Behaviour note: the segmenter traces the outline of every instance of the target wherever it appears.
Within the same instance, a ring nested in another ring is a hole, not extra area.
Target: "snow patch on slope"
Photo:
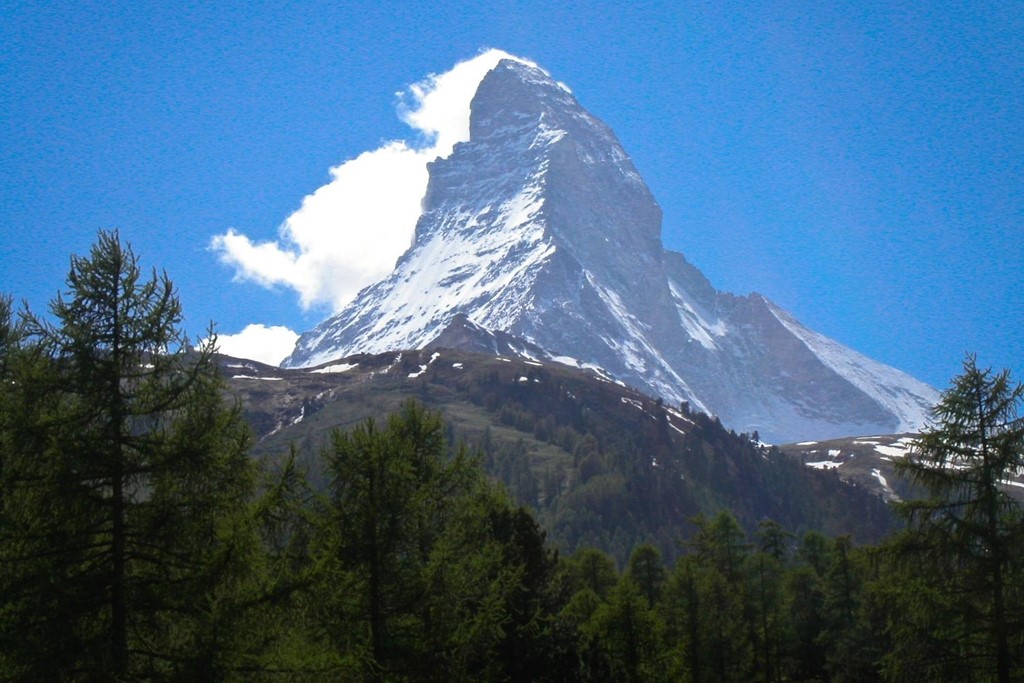
[[[309,372],[316,374],[333,374],[346,372],[359,366],[358,364],[342,363],[338,363],[311,370]]]
[[[938,402],[939,394],[934,388],[896,369],[873,360],[820,334],[807,329],[786,312],[769,303],[769,309],[779,322],[804,344],[821,362],[870,397],[899,420],[899,425],[895,431],[903,432],[918,431],[928,423],[931,407]]]
[[[495,208],[487,207],[479,213],[452,212],[442,218],[443,229],[413,249],[413,257],[402,261],[394,275],[377,286],[375,301],[388,300],[393,306],[387,315],[370,316],[357,314],[352,323],[360,326],[357,343],[341,349],[323,343],[329,338],[340,338],[345,329],[328,328],[307,346],[323,351],[308,357],[302,365],[315,365],[354,351],[373,353],[406,348],[420,348],[436,337],[456,313],[466,311],[473,323],[492,329],[507,329],[521,312],[535,277],[535,269],[555,252],[555,247],[545,236],[542,222],[534,220],[543,203],[538,188],[530,187]],[[479,214],[490,213],[486,219]]]
[[[635,317],[617,294],[609,288],[603,286],[590,271],[583,271],[587,282],[599,296],[624,334],[616,339],[605,338],[603,341],[618,354],[628,368],[639,375],[647,377],[652,387],[656,389],[656,394],[673,402],[690,401],[699,411],[711,413],[690,388],[687,383],[663,357],[659,351],[646,337],[647,326]]]
[[[814,469],[825,470],[837,469],[844,463],[840,462],[836,462],[829,460],[831,461],[824,461],[806,462],[805,465]]]
[[[671,294],[678,310],[681,323],[690,337],[709,350],[716,351],[719,347],[714,338],[726,336],[728,328],[724,321],[718,320],[711,322],[701,312],[702,307],[693,300],[682,287],[669,277],[668,282]]]

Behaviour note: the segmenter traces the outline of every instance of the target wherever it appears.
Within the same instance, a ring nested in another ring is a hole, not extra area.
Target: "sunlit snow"
[[[793,317],[775,306],[770,306],[772,313],[786,328],[806,345],[823,363],[880,404],[888,411],[897,416],[900,421],[895,431],[904,432],[918,431],[928,423],[930,408],[938,402],[939,394],[934,388],[896,369],[873,360],[799,324]]]
[[[844,463],[831,461],[818,461],[816,462],[808,462],[804,464],[807,466],[816,469],[824,470],[837,469]]]
[[[326,374],[343,373],[358,367],[358,364],[338,363],[315,369],[310,371],[311,373],[320,374]]]

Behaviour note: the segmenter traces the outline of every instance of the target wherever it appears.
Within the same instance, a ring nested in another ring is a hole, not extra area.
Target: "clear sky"
[[[118,227],[147,265],[165,269],[180,289],[190,331],[200,332],[211,319],[226,336],[254,323],[305,331],[332,312],[332,298],[297,281],[305,266],[270,287],[242,278],[211,245],[216,236],[243,235],[254,243],[276,241],[308,197],[329,183],[342,163],[396,142],[418,154],[433,148],[408,115],[421,105],[410,86],[493,47],[534,61],[570,87],[582,104],[614,129],[664,211],[664,245],[684,253],[721,291],[764,293],[809,327],[941,388],[958,372],[965,352],[1024,381],[1024,3],[1010,1],[850,3],[614,2],[326,2],[320,3],[16,2],[0,0],[0,288],[41,311],[63,283],[71,252],[85,253],[100,228]]]

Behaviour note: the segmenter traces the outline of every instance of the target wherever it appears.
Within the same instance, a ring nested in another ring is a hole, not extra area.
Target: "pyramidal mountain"
[[[776,442],[913,431],[922,426],[938,395],[933,388],[804,327],[789,314],[759,294],[740,296],[717,291],[681,254],[664,250],[661,240],[661,210],[612,131],[578,104],[573,95],[538,67],[505,58],[482,79],[470,106],[470,139],[429,165],[429,180],[413,242],[389,276],[364,289],[347,307],[300,337],[284,367],[309,367],[354,354],[443,346],[550,359],[581,367],[597,367],[608,376],[676,404],[682,402],[718,416],[726,426]]]

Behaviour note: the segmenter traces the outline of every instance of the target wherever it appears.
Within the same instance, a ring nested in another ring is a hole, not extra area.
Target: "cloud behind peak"
[[[399,93],[398,116],[414,133],[412,141],[393,140],[330,169],[330,181],[305,197],[300,207],[279,226],[277,240],[258,242],[233,229],[213,237],[210,245],[223,263],[234,269],[236,281],[246,281],[270,288],[282,286],[296,291],[302,309],[324,306],[336,313],[361,289],[390,273],[399,257],[410,246],[428,179],[427,162],[450,155],[455,144],[469,139],[469,105],[481,80],[502,58],[532,63],[499,50],[489,49],[441,74],[432,74]]]

